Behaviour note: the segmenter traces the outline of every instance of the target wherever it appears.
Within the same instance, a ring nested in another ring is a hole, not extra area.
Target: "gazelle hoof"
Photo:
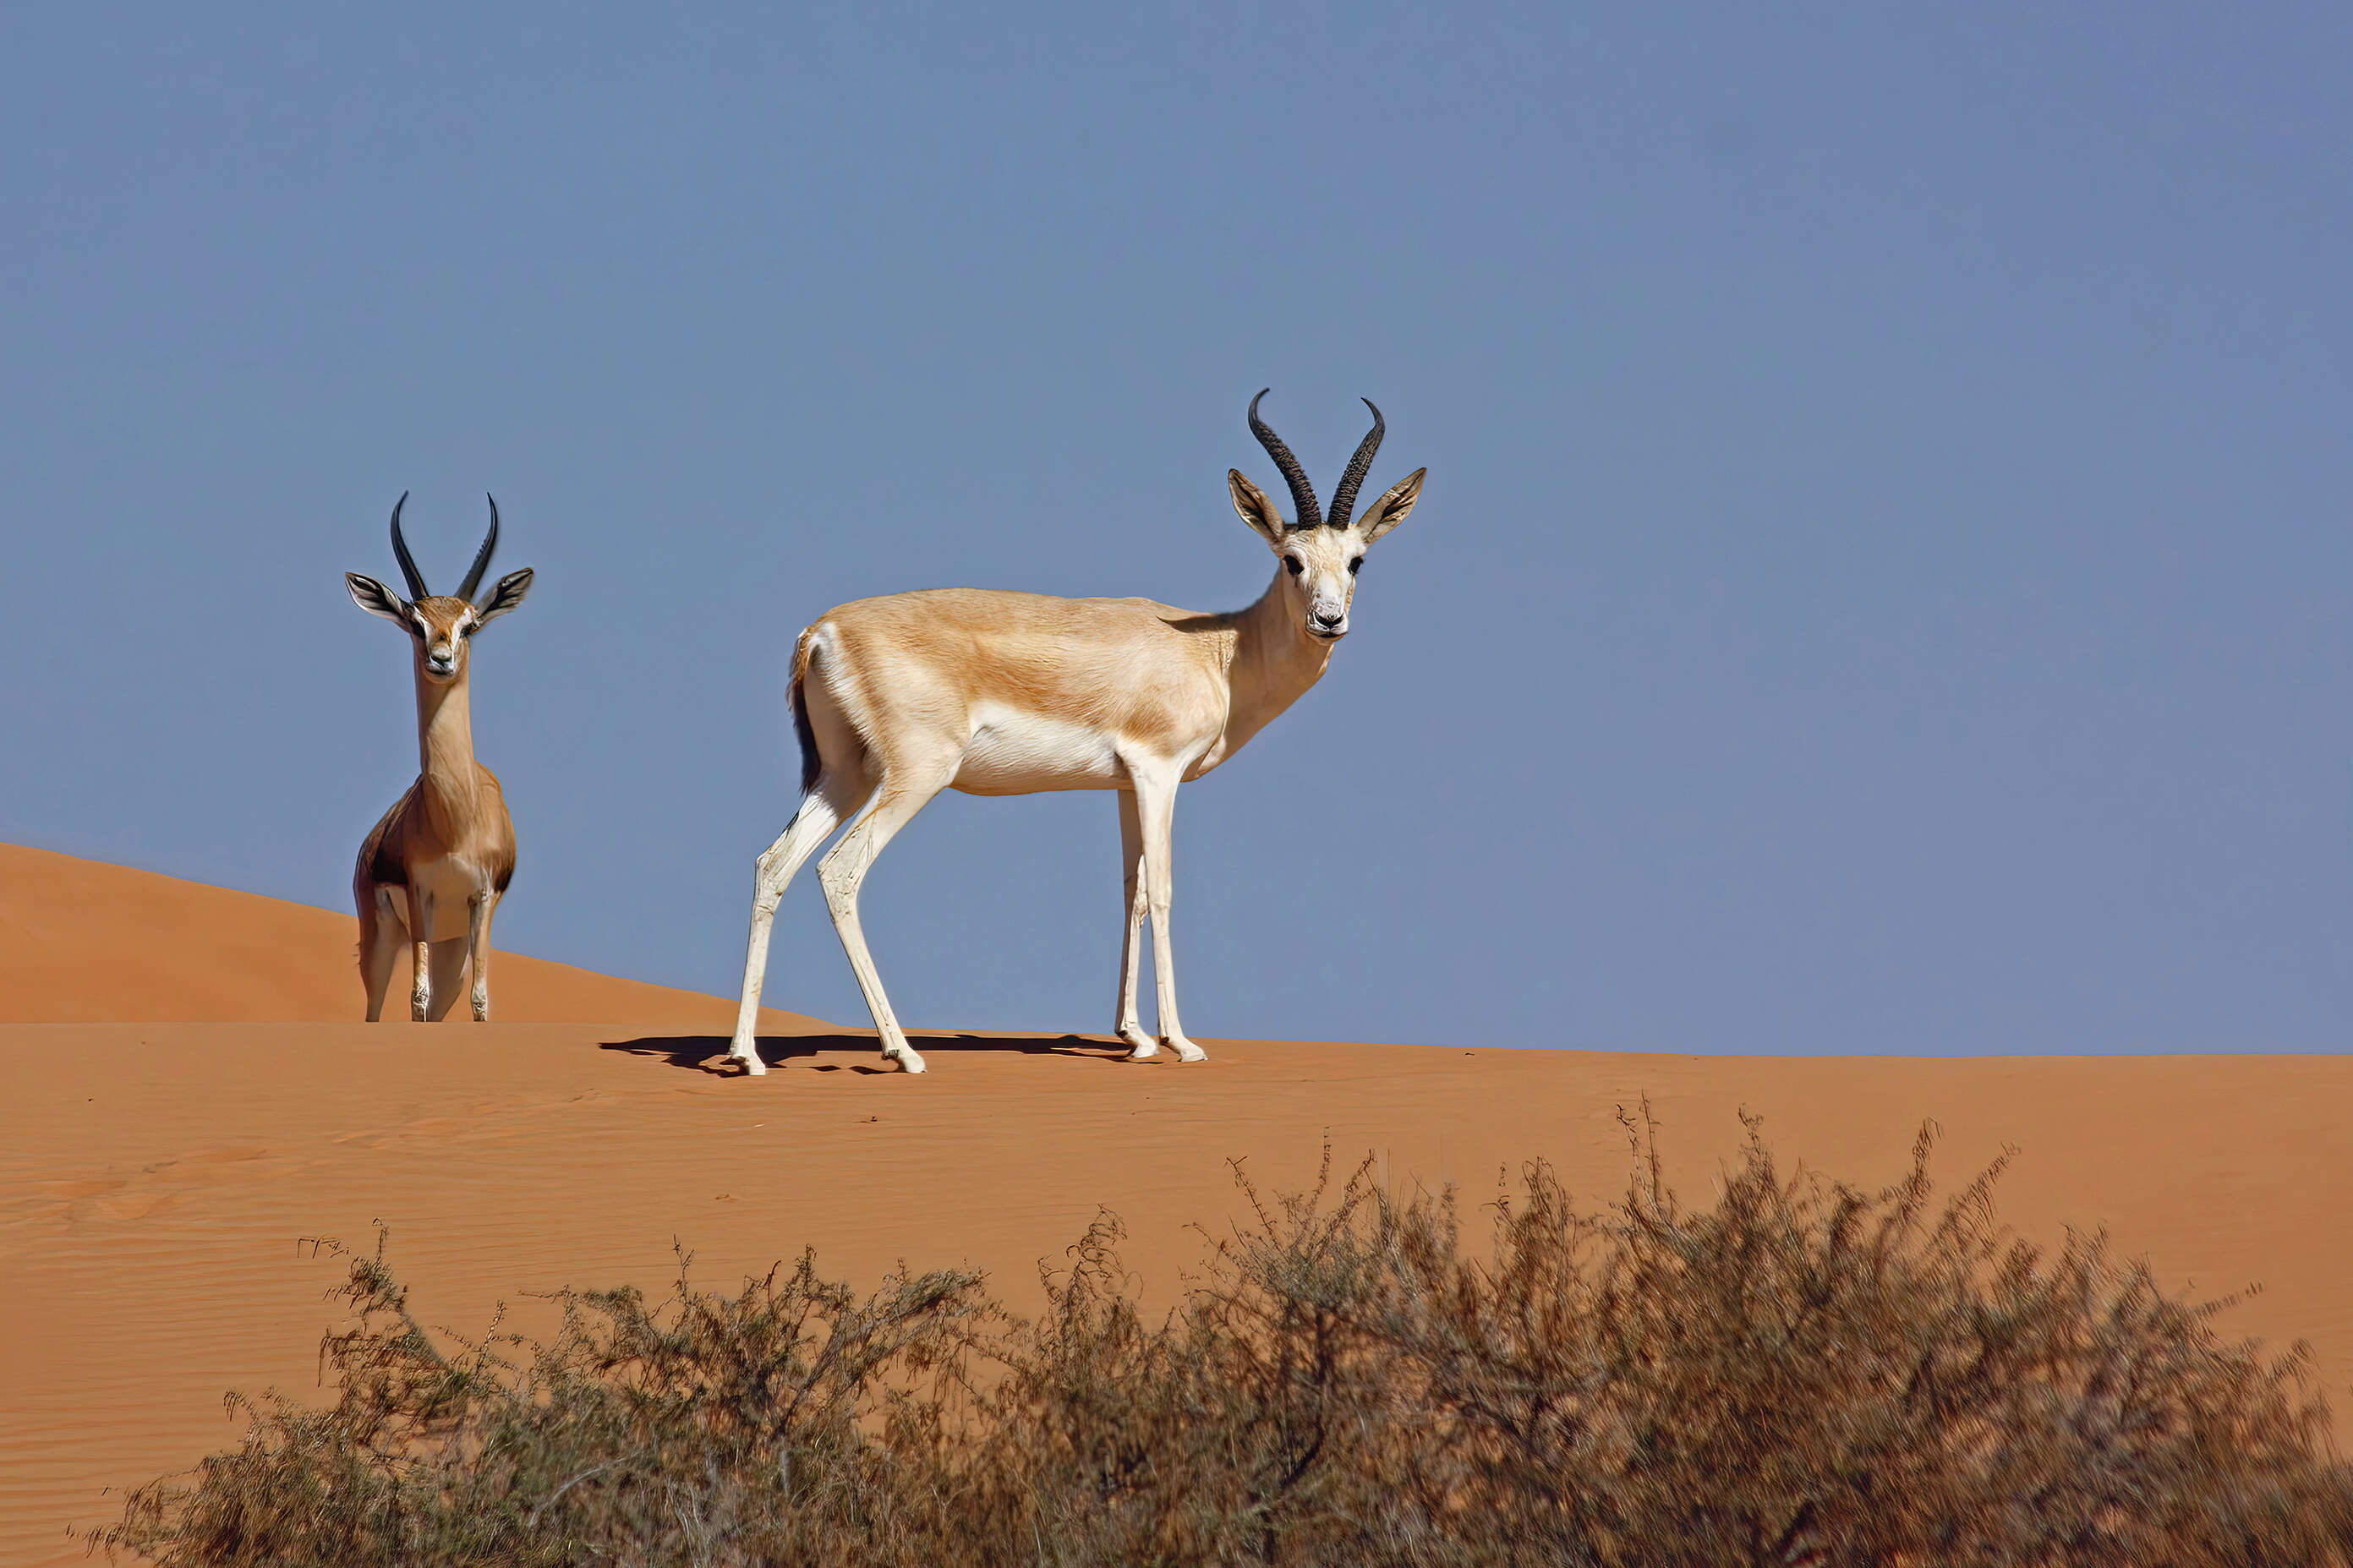
[[[1125,1059],[1138,1061],[1153,1059],[1158,1054],[1158,1042],[1133,1026],[1117,1031],[1118,1037],[1132,1047]]]
[[[741,1055],[731,1052],[728,1059],[742,1068],[747,1076],[764,1076],[767,1070],[765,1063],[755,1052],[746,1055]]]
[[[1176,1037],[1167,1041],[1178,1059],[1181,1063],[1197,1063],[1207,1059],[1207,1052],[1186,1038]]]
[[[885,1057],[896,1060],[902,1071],[912,1074],[921,1074],[926,1070],[926,1065],[922,1058],[912,1048],[885,1051]]]

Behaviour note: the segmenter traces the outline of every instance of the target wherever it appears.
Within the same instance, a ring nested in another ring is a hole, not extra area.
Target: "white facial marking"
[[[1356,575],[1351,563],[1362,559],[1362,544],[1352,530],[1316,529],[1292,531],[1280,550],[1285,571],[1296,595],[1302,628],[1309,637],[1331,642],[1347,634]]]
[[[417,618],[422,631],[422,645],[427,669],[432,675],[447,677],[454,674],[460,657],[458,626],[463,624],[463,616],[456,624],[446,626],[438,624],[431,618],[420,614]]]

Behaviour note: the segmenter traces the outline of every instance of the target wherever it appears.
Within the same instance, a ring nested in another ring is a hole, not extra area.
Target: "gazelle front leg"
[[[1142,948],[1139,935],[1147,912],[1143,859],[1145,843],[1136,795],[1133,790],[1117,790],[1124,913],[1121,974],[1115,1016],[1114,1033],[1132,1047],[1129,1059],[1148,1059],[1157,1054],[1157,1041],[1141,1028],[1137,998]]]
[[[408,889],[409,934],[413,956],[411,1022],[429,1022],[432,997],[430,944],[432,900],[428,893],[411,883]]]
[[[361,969],[367,999],[366,1022],[379,1022],[404,933],[385,891],[370,890],[361,924]]]
[[[490,966],[491,918],[499,895],[494,891],[484,891],[470,900],[470,929],[469,952],[470,969],[470,1003],[474,1022],[490,1022],[490,994],[488,971]]]
[[[1173,877],[1172,830],[1178,769],[1132,771],[1137,809],[1144,837],[1145,893],[1153,931],[1158,1030],[1161,1037],[1183,1063],[1205,1060],[1206,1053],[1184,1036],[1178,1016],[1174,972],[1170,913]]]

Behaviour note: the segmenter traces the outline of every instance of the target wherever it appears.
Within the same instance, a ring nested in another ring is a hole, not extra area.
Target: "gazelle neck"
[[[1230,700],[1222,752],[1229,756],[1263,727],[1282,713],[1324,675],[1335,644],[1311,637],[1305,632],[1294,609],[1287,602],[1284,571],[1278,565],[1269,586],[1255,603],[1234,616],[1237,639],[1229,672]]]
[[[455,679],[443,685],[428,679],[420,667],[415,672],[421,781],[432,804],[448,811],[461,811],[470,807],[478,790],[477,771],[470,734],[470,659]]]

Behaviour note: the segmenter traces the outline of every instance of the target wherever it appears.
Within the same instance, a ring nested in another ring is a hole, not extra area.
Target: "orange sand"
[[[289,1022],[361,1019],[365,1002],[356,970],[356,922],[353,915],[0,843],[0,1024],[84,1022]],[[495,1015],[500,1022],[567,1022],[733,1030],[733,1002],[628,980],[496,950],[491,967]],[[406,1017],[410,965],[399,963],[387,996],[387,1011]],[[786,1029],[815,1027],[815,1021],[769,1008],[762,1026]]]
[[[984,1265],[1016,1306],[1034,1305],[1036,1261],[1059,1256],[1103,1205],[1126,1218],[1129,1263],[1163,1301],[1202,1246],[1187,1222],[1219,1224],[1234,1206],[1228,1156],[1281,1185],[1309,1180],[1326,1132],[1345,1163],[1377,1150],[1393,1182],[1451,1180],[1482,1198],[1504,1165],[1542,1154],[1599,1198],[1621,1189],[1628,1165],[1613,1109],[1648,1093],[1663,1127],[1671,1181],[1699,1202],[1752,1108],[1784,1154],[1863,1183],[1894,1177],[1923,1118],[1939,1121],[1948,1184],[2013,1142],[2022,1156],[2001,1189],[2005,1216],[2034,1237],[2101,1223],[2173,1287],[2210,1294],[2264,1284],[2223,1326],[2277,1342],[2308,1338],[2332,1392],[2353,1368],[2353,1198],[2337,1176],[2353,1110],[2353,1058],[1757,1059],[1210,1041],[1207,1065],[1128,1065],[1101,1038],[919,1037],[933,1071],[918,1079],[881,1069],[869,1036],[776,1014],[765,1079],[715,1076],[730,1004],[512,957],[497,972],[505,1017],[493,1026],[300,1022],[355,1013],[349,917],[0,847],[0,1019],[211,1017],[215,1022],[0,1022],[0,1562],[79,1561],[64,1530],[112,1517],[103,1489],[148,1479],[235,1440],[218,1398],[227,1387],[310,1393],[337,1266],[298,1250],[301,1237],[368,1241],[379,1218],[426,1321],[478,1330],[497,1300],[562,1285],[666,1281],[676,1237],[705,1282],[725,1282],[813,1243],[825,1268],[868,1285],[891,1263]]]

